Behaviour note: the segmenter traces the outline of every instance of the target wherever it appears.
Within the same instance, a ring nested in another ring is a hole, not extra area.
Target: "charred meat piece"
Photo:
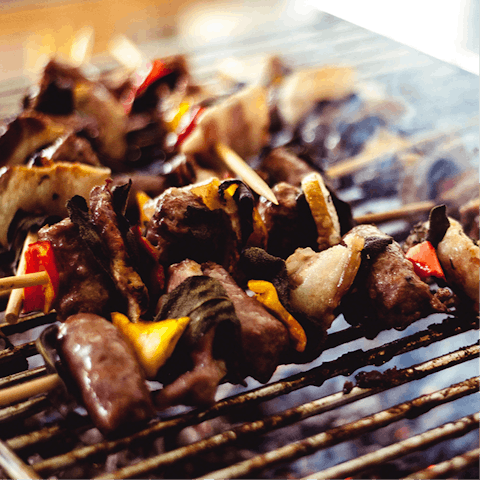
[[[80,163],[100,167],[101,163],[93,149],[89,141],[85,138],[72,133],[60,138],[49,147],[46,148],[39,152],[38,157],[40,157],[40,163],[59,162]]]
[[[118,217],[114,207],[112,194],[107,185],[95,187],[90,194],[90,205],[93,221],[99,234],[102,238],[107,248],[109,259],[111,273],[118,289],[126,299],[128,304],[128,318],[135,323],[146,310],[148,306],[148,292],[146,287],[136,270],[133,268],[132,261],[129,256],[125,245],[125,241],[120,230]]]
[[[429,286],[425,283],[415,274],[412,263],[406,259],[400,245],[373,225],[361,225],[354,228],[343,240],[347,241],[352,235],[364,237],[366,245],[361,267],[349,293],[344,299],[342,306],[342,311],[347,321],[352,324],[361,323],[367,327],[375,334],[382,330],[392,328],[403,329],[426,314],[434,312],[445,312],[446,308],[437,297],[430,292]]]
[[[54,254],[59,271],[59,290],[53,305],[57,312],[58,320],[64,320],[72,314],[82,312],[98,314],[106,314],[107,308],[113,288],[113,284],[108,276],[98,264],[90,251],[80,237],[77,225],[73,224],[68,218],[54,225],[43,227],[38,234],[40,241],[49,241],[53,248]]]
[[[239,258],[239,253],[235,247],[236,243],[236,235],[232,228],[230,220],[226,212],[218,208],[211,210],[204,203],[201,198],[187,189],[170,188],[157,198],[155,211],[147,227],[146,236],[150,243],[160,251],[160,263],[170,264],[179,262],[186,258],[190,258],[200,263],[211,260],[223,265],[226,269],[231,270]]]
[[[212,161],[216,156],[212,153],[217,142],[227,145],[241,157],[246,160],[250,157],[258,154],[262,148],[268,144],[269,138],[269,126],[270,122],[267,101],[267,90],[260,86],[246,88],[211,107],[206,109],[193,133],[189,136],[181,146],[181,151],[186,154],[194,155],[197,160],[203,166],[207,165],[212,166]]]
[[[200,338],[192,348],[190,355],[193,367],[161,390],[155,399],[156,406],[160,409],[180,404],[198,406],[207,406],[215,403],[215,396],[218,386],[227,373],[227,369],[225,360],[218,358],[214,358],[212,353],[216,330],[212,328]]]
[[[182,283],[183,281],[192,276],[198,276],[203,275],[202,269],[200,264],[190,259],[186,259],[181,262],[176,264],[171,265],[168,270],[168,276],[167,293],[169,293]]]
[[[267,200],[262,198],[260,201],[258,209],[268,233],[267,248],[268,253],[277,257],[286,258],[294,252],[296,248],[305,247],[317,248],[317,228],[312,216],[307,202],[300,188],[294,186],[287,183],[281,182],[273,187],[273,191],[280,205],[275,205]]]
[[[69,131],[68,127],[61,124],[40,113],[32,112],[24,112],[10,123],[6,126],[6,130],[0,137],[0,166],[11,165],[20,165],[26,162],[27,158],[39,149],[50,144]]]
[[[158,373],[158,379],[165,385],[156,400],[158,406],[162,408],[180,403],[191,405],[207,405],[214,402],[216,390],[220,382],[228,380],[235,383],[242,383],[239,365],[241,357],[240,323],[233,304],[220,282],[203,274],[200,265],[190,259],[170,268],[169,293],[165,295],[157,319],[187,317],[191,318],[171,357]],[[175,286],[178,281],[182,282]]]
[[[52,60],[46,67],[41,83],[40,92],[33,102],[33,109],[51,116],[60,124],[69,124],[70,118],[79,114],[94,121],[96,133],[91,137],[103,163],[115,170],[121,170],[126,152],[127,115],[122,104],[102,83],[89,80],[79,69]]]
[[[29,213],[58,215],[64,219],[68,214],[65,204],[75,194],[87,197],[93,187],[102,183],[110,176],[110,170],[105,168],[97,168],[85,165],[66,163],[57,163],[47,167],[34,167],[18,166],[8,167],[0,171],[0,202],[1,206],[0,213],[0,247],[6,247],[9,241],[8,234],[8,229],[17,211],[22,210]]]
[[[239,287],[228,273],[220,266],[209,262],[202,266],[203,273],[219,281],[225,289],[234,306],[241,325],[241,334],[244,357],[243,362],[244,376],[250,376],[263,383],[268,382],[290,345],[289,335],[285,326],[277,319],[269,313],[265,309],[258,301],[248,295]]]
[[[280,147],[272,150],[268,153],[262,161],[259,171],[265,178],[269,185],[274,185],[281,182],[285,182],[300,188],[302,180],[305,176],[315,171],[306,161],[301,159],[286,147]]]
[[[281,115],[284,120],[289,126],[293,128],[319,103],[325,101],[332,101],[344,99],[355,92],[356,73],[350,68],[346,67],[325,66],[321,68],[314,68],[299,70],[286,77],[279,88],[278,97],[278,104]]]
[[[290,295],[290,302],[293,308],[316,322],[324,333],[329,329],[335,317],[335,312],[343,296],[347,293],[355,278],[361,262],[361,254],[364,244],[363,239],[353,234],[350,238],[346,239],[345,245],[336,245],[318,253],[309,248],[296,250],[286,261],[287,270],[292,288]]]
[[[142,371],[131,348],[115,326],[100,316],[91,314],[77,314],[71,316],[59,327],[58,338],[60,356],[67,367],[80,391],[82,400],[96,427],[105,435],[111,434],[127,426],[148,420],[154,415],[154,409]]]

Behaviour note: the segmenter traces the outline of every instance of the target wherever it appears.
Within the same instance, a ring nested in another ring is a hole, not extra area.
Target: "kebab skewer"
[[[193,385],[202,385],[205,386],[205,384],[199,383],[198,384],[199,378],[204,378],[207,382],[207,377],[203,376],[202,372],[197,371],[196,374],[200,374],[195,376],[194,377],[195,367],[194,369],[186,372],[178,377],[180,384],[184,384],[183,390],[178,391],[178,387],[175,381],[171,382],[169,387],[168,387],[163,391],[161,393],[158,400],[159,404],[163,406],[180,401],[185,401],[190,402],[190,401],[203,403],[202,402],[207,400],[208,398],[203,397],[199,397],[195,395],[192,397],[192,393],[195,392],[204,391],[203,386],[201,390],[199,390],[191,386],[191,389],[187,388],[185,391],[185,385],[192,385],[191,383],[188,383],[187,378],[191,380],[193,376],[195,379]],[[214,267],[211,271],[212,266],[202,266],[200,272],[209,276],[215,271],[218,271],[219,276],[218,279],[225,279],[229,276],[226,272],[222,273],[222,269],[218,270],[218,267]],[[351,258],[354,262],[356,266],[355,268],[358,268],[359,258],[359,254],[363,247],[361,247],[359,243],[357,247],[355,244],[359,242],[358,237],[353,237],[353,241],[352,246],[354,247],[352,251],[353,255]],[[221,380],[225,374],[225,368],[220,365],[219,374],[214,384]],[[332,312],[335,306],[333,305],[330,300],[326,299],[326,305],[331,308],[330,312]],[[348,249],[344,247],[340,246],[334,246],[333,249],[338,249],[348,251]],[[300,310],[304,303],[301,299],[300,301],[295,300],[298,309],[298,305],[300,302]],[[351,278],[344,285],[346,291],[350,286],[346,284],[351,282],[353,279]],[[266,377],[258,377],[263,381],[268,380],[269,376],[267,372]],[[319,254],[317,254],[321,256],[322,254],[327,255],[328,251],[329,250],[325,250]],[[324,312],[319,316],[324,320],[329,320],[324,317]],[[305,312],[311,316],[315,316],[315,314],[311,312]],[[333,282],[329,282],[333,285],[338,283],[338,279]],[[326,265],[327,271],[331,270],[328,263]],[[187,288],[188,295],[191,295],[191,289]],[[340,277],[345,278],[345,274],[341,272]],[[215,388],[211,391],[210,395],[214,394]],[[199,278],[204,278],[206,275],[200,275]],[[271,368],[275,368],[277,363],[275,363]],[[337,262],[336,259],[334,263],[340,264],[342,262]],[[271,336],[267,336],[263,335],[264,339],[266,337],[271,338]],[[313,303],[310,301],[306,302],[311,305]],[[207,395],[207,396],[211,402],[212,398]],[[355,277],[355,273],[349,277]],[[200,355],[202,351],[198,351],[198,355]],[[333,319],[333,316],[329,316],[330,319]],[[212,348],[212,343],[208,346]],[[298,275],[298,273],[294,273],[294,275]],[[190,274],[188,278],[192,278]],[[232,288],[234,284],[232,280]],[[211,377],[209,381],[213,381]],[[168,300],[165,304],[168,305]],[[187,377],[182,376],[187,374]],[[182,281],[180,285],[184,284]],[[351,262],[348,259],[347,262]],[[234,295],[236,298],[237,294]],[[177,360],[175,357],[175,362]],[[213,385],[210,383],[211,387]],[[293,258],[291,261],[293,262]],[[228,283],[224,285],[228,285]],[[362,242],[363,245],[363,239]]]

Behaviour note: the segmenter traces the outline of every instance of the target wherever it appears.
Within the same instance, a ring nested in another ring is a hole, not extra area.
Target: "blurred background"
[[[479,0],[364,0],[360,2],[356,0],[176,0],[163,1],[143,0],[48,0],[43,1],[23,0],[0,0],[0,82],[17,79],[23,75],[32,75],[40,58],[55,53],[62,55],[69,52],[73,34],[86,25],[93,26],[95,33],[94,55],[104,54],[112,35],[123,33],[140,45],[163,38],[165,52],[193,51],[197,47],[213,42],[228,43],[229,39],[280,30],[318,21],[325,12],[398,41],[423,52],[477,74],[479,69]]]

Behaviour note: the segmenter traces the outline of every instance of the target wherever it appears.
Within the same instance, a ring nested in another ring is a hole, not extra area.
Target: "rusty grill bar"
[[[365,367],[379,367],[404,354],[419,352],[433,344],[439,351],[415,364],[384,375],[384,384],[368,388],[354,386],[348,391],[339,391],[287,408],[252,421],[247,415],[239,424],[226,427],[221,432],[167,452],[131,461],[126,467],[98,473],[94,478],[161,477],[169,467],[186,463],[207,452],[221,452],[251,439],[277,432],[301,422],[356,403],[468,362],[478,362],[480,348],[478,340],[478,318],[463,314],[427,324],[423,321],[422,330],[407,334],[397,332],[386,343],[364,350],[347,344],[362,341],[366,331],[359,327],[350,327],[329,335],[325,347],[326,353],[345,345],[345,353],[269,384],[222,399],[210,408],[192,410],[150,423],[147,428],[125,437],[86,444],[79,437],[93,427],[88,417],[80,416],[68,420],[55,418],[38,429],[27,428],[15,436],[9,434],[10,426],[52,409],[48,395],[41,395],[0,409],[0,471],[13,478],[45,478],[52,475],[59,476],[69,468],[91,463],[106,464],[109,455],[134,449],[214,419],[233,415],[237,418],[250,409],[278,399],[288,398],[288,394],[312,386],[321,387],[327,380],[350,375]],[[244,57],[281,52],[297,66],[343,61],[356,65],[362,79],[379,80],[392,88],[394,95],[399,91],[399,77],[435,72],[439,62],[425,55],[332,17],[326,16],[312,27],[261,35],[215,48],[198,48],[192,53],[193,73],[208,76],[212,71],[212,61],[234,56]],[[416,418],[438,407],[471,395],[478,400],[479,376],[473,377],[413,398],[404,393],[394,405],[333,428],[322,427],[320,431],[248,459],[208,473],[195,473],[199,478],[236,478],[263,475],[269,468],[296,460],[407,418]],[[480,413],[463,415],[459,413],[457,418],[398,442],[392,438],[389,445],[322,470],[321,466],[303,479],[338,478],[353,477],[370,469],[467,434],[479,427]],[[13,347],[7,340],[6,348],[0,352],[0,372],[12,369],[19,372],[0,378],[0,391],[46,375],[45,367],[19,368],[38,353],[32,340]],[[456,475],[478,462],[480,450],[469,444],[467,452],[410,474],[407,478],[437,478]],[[54,315],[29,315],[16,325],[0,324],[0,330],[10,339],[55,321]],[[24,89],[5,89],[0,85],[1,114],[15,113]],[[65,437],[75,438],[75,445],[65,453],[48,449]],[[461,348],[446,352],[440,342],[460,336],[465,340]],[[468,112],[462,116],[451,107],[446,113],[457,120],[456,125],[469,125],[473,118]],[[420,129],[442,131],[443,124],[436,118],[426,120]],[[442,65],[447,79],[458,74],[453,67]],[[431,107],[423,101],[417,108]]]
[[[140,444],[171,432],[241,408],[277,397],[310,385],[321,385],[326,379],[341,375],[346,375],[368,365],[381,365],[396,356],[477,328],[477,321],[473,318],[463,322],[453,316],[438,324],[433,324],[427,329],[367,351],[357,350],[307,371],[245,393],[219,401],[211,408],[187,413],[168,420],[160,421],[131,436],[86,446],[40,461],[32,466],[33,470],[41,476],[51,475],[77,463],[105,457],[111,453]],[[339,392],[254,422],[247,422],[237,427],[201,441],[145,460],[98,478],[128,478],[142,476],[198,455],[236,442],[249,436],[262,434],[340,407],[468,361],[478,358],[480,348],[478,343],[408,368],[398,370],[385,386],[372,388],[354,387],[349,393]],[[347,439],[406,417],[412,418],[444,403],[478,391],[478,378],[473,378],[437,392],[414,399],[348,425],[331,430],[227,469],[207,474],[208,478],[233,478],[252,475],[273,464],[291,460],[343,441]],[[400,443],[379,451],[373,459],[368,458],[361,464],[365,467],[387,461],[439,442],[456,435],[465,434],[478,426],[475,415],[466,418],[418,436],[404,444]],[[66,431],[61,425],[57,424],[35,432],[8,439],[4,442],[9,449],[20,452],[64,435]],[[28,415],[46,407],[47,397],[43,395],[26,402],[0,410],[0,420],[11,421],[12,416]],[[328,343],[331,348],[341,345],[346,338],[352,339],[361,337],[359,329],[352,327],[331,335]],[[91,424],[87,421],[76,426],[80,432],[91,428]],[[351,467],[353,473],[357,467],[359,460]],[[348,463],[337,468],[350,469]],[[323,478],[323,472],[319,472],[319,478]]]

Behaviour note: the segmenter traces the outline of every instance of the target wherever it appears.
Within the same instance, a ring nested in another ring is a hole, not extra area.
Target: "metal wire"
[[[458,383],[446,388],[397,405],[381,412],[365,417],[357,421],[335,428],[293,443],[221,470],[209,473],[203,478],[214,479],[237,478],[246,477],[279,463],[284,462],[290,462],[299,458],[304,457],[321,449],[329,447],[359,436],[363,434],[383,427],[404,418],[414,418],[440,405],[477,392],[480,384],[480,377],[474,377],[463,382]],[[118,476],[116,471],[114,476],[104,476],[98,478],[123,478]],[[134,473],[134,469],[127,468],[121,471]]]
[[[417,472],[408,477],[404,480],[430,479],[445,478],[452,474],[458,473],[469,467],[479,463],[480,451],[480,447],[455,457],[451,459],[429,467],[428,468]]]
[[[382,465],[388,462],[404,456],[415,451],[422,450],[448,439],[463,435],[479,427],[480,413],[467,416],[420,434],[378,450],[316,473],[310,474],[302,480],[316,480],[351,477],[376,466]],[[412,478],[419,478],[416,473]]]
[[[50,458],[37,463],[34,467],[37,471],[44,474],[73,464],[78,461],[85,460],[94,455],[110,453],[157,436],[168,431],[177,430],[186,426],[199,423],[213,417],[235,411],[239,408],[259,403],[310,385],[321,385],[325,380],[340,375],[348,375],[357,369],[367,365],[381,365],[395,356],[445,338],[458,333],[459,325],[458,321],[453,323],[447,318],[441,325],[435,324],[435,329],[423,331],[410,336],[367,351],[358,350],[347,354],[331,362],[326,362],[311,370],[233,397],[218,402],[210,408],[193,412],[155,424],[148,428],[131,436],[122,438],[118,440],[82,447],[67,454]],[[475,345],[456,353],[461,358],[473,358],[479,353]]]

